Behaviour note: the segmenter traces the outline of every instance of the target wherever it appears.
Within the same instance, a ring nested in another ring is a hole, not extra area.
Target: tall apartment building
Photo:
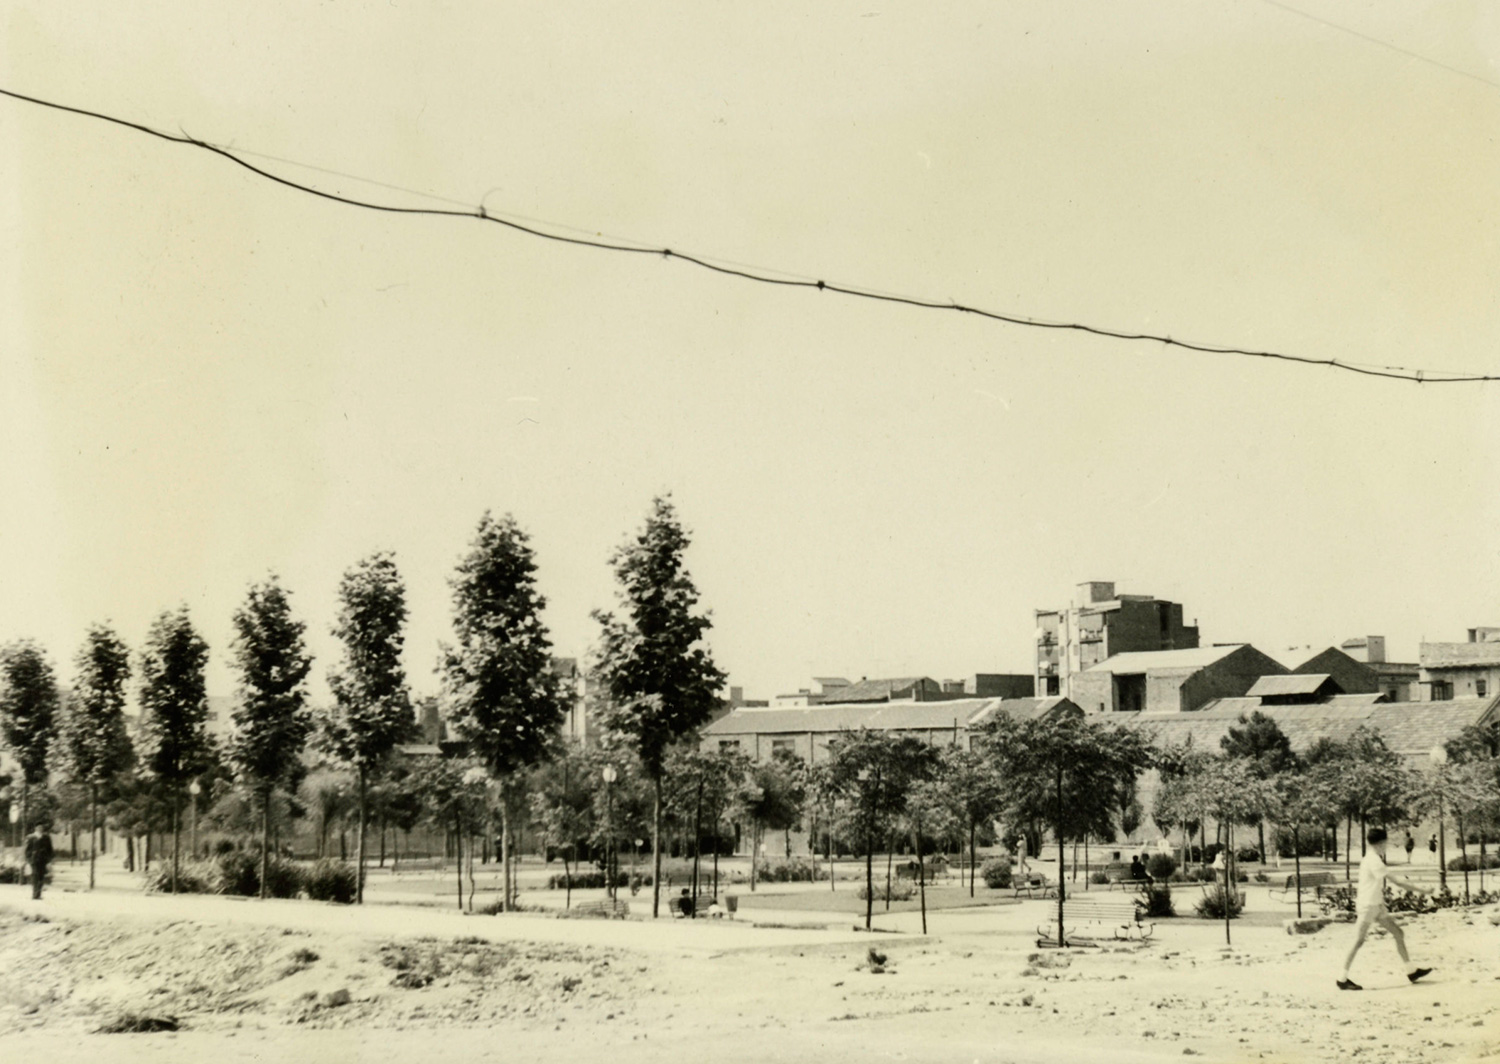
[[[1035,693],[1037,697],[1059,696],[1072,698],[1072,677],[1109,658],[1120,653],[1198,648],[1200,640],[1197,626],[1184,626],[1182,605],[1146,595],[1116,595],[1114,582],[1090,581],[1077,585],[1071,605],[1059,610],[1036,610],[1036,644]]]

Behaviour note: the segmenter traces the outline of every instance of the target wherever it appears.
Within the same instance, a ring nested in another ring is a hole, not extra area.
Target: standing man
[[[1411,856],[1415,846],[1414,840],[1409,830],[1405,833],[1405,840],[1404,847],[1406,854],[1406,863],[1411,864]]]
[[[48,867],[53,857],[53,847],[50,837],[40,823],[33,828],[33,833],[26,841],[24,851],[25,860],[30,869],[32,887],[34,900],[42,898],[42,891]]]
[[[1430,895],[1428,890],[1394,876],[1386,862],[1387,834],[1382,828],[1371,828],[1367,835],[1368,850],[1360,862],[1356,912],[1355,938],[1345,959],[1342,976],[1335,984],[1342,990],[1360,990],[1364,988],[1350,979],[1350,969],[1372,926],[1379,924],[1391,934],[1399,954],[1406,968],[1409,981],[1415,983],[1433,970],[1411,965],[1402,930],[1386,909],[1384,893],[1385,882],[1391,882],[1407,890]]]

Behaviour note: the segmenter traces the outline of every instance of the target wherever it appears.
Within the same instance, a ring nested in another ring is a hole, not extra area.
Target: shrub
[[[217,893],[241,896],[258,896],[260,891],[259,869],[260,859],[258,852],[236,851],[221,855],[217,860],[215,876],[215,889]],[[303,887],[301,870],[295,863],[278,856],[270,856],[268,863],[268,895],[277,898],[295,898]]]
[[[1223,886],[1212,886],[1204,889],[1203,896],[1195,905],[1195,910],[1200,917],[1215,919],[1224,919],[1227,904],[1230,919],[1237,918],[1244,908],[1245,895],[1237,890],[1227,892]]]
[[[1236,852],[1236,862],[1260,862],[1260,852],[1258,848],[1253,846],[1239,848]]]
[[[1147,862],[1147,872],[1153,879],[1165,881],[1172,879],[1178,868],[1177,862],[1171,854],[1158,853],[1150,856]]]
[[[305,872],[304,883],[308,897],[313,900],[352,904],[355,900],[357,889],[357,871],[355,867],[345,862],[332,859],[325,859],[317,862]]]
[[[1091,884],[1100,885],[1106,885],[1110,882],[1108,874],[1102,871],[1096,871],[1089,875],[1088,880]]]
[[[584,889],[602,889],[607,885],[604,871],[586,871],[588,872],[557,873],[548,877],[548,889],[557,890],[567,889],[571,880],[571,888],[575,890]],[[628,872],[622,871],[616,875],[615,887],[630,887],[637,889],[644,885],[651,885],[651,875],[636,875],[633,882]]]
[[[814,882],[827,879],[827,871],[807,859],[793,858],[763,866],[758,870],[758,878],[767,882]]]
[[[1480,855],[1476,854],[1460,855],[1449,860],[1447,868],[1451,871],[1477,871],[1482,867],[1486,869],[1500,868],[1500,853],[1485,853],[1482,863]]]
[[[1003,858],[992,858],[985,861],[980,869],[980,875],[986,886],[992,889],[1006,889],[1012,886],[1013,869],[1009,859]]]
[[[917,894],[917,886],[909,881],[905,880],[894,880],[889,887],[889,895],[884,884],[877,883],[875,890],[875,901],[909,901]],[[858,899],[867,900],[869,896],[865,885],[861,884],[858,891]]]
[[[1176,915],[1170,888],[1164,881],[1142,886],[1140,891],[1142,898],[1141,906],[1144,916],[1156,918],[1172,917]]]
[[[28,877],[25,869],[21,865],[7,864],[0,864],[0,884],[21,884],[26,882]]]
[[[177,893],[192,894],[207,894],[218,893],[216,885],[216,867],[212,861],[184,860],[179,863],[177,882]],[[146,874],[145,889],[153,893],[170,893],[172,889],[172,862],[168,859],[159,863],[156,867]]]

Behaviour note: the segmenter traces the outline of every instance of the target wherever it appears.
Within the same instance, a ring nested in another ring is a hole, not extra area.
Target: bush
[[[1155,880],[1166,881],[1171,879],[1176,872],[1178,867],[1176,860],[1171,854],[1158,853],[1150,856],[1147,862],[1147,873]]]
[[[604,871],[586,871],[588,872],[560,873],[551,875],[548,879],[548,889],[555,890],[568,889],[571,880],[571,889],[602,889],[607,885]],[[628,872],[623,871],[617,874],[615,884],[616,888],[627,887],[634,889],[651,885],[652,879],[649,874],[636,876],[633,883]]]
[[[1107,885],[1110,881],[1108,874],[1102,871],[1096,871],[1089,875],[1088,880],[1091,884],[1100,885]]]
[[[1012,866],[1008,858],[990,858],[981,865],[980,875],[986,886],[992,889],[1007,889],[1011,887],[1013,874]]]
[[[889,895],[884,884],[877,883],[875,890],[875,900],[879,902],[890,901],[894,902],[911,900],[917,893],[917,886],[908,880],[894,880],[889,887]],[[858,898],[863,901],[868,899],[869,895],[864,884],[861,884],[858,890]]]
[[[1195,910],[1200,917],[1215,919],[1224,919],[1227,904],[1230,919],[1237,918],[1244,908],[1245,895],[1237,890],[1228,892],[1221,885],[1203,889],[1203,896],[1195,905]]]
[[[177,893],[190,894],[207,894],[218,893],[216,885],[216,866],[211,861],[184,860],[179,863],[177,882]],[[172,862],[168,859],[157,864],[155,868],[146,874],[145,889],[153,893],[170,893],[172,889]]]
[[[1143,899],[1141,905],[1144,917],[1167,918],[1176,916],[1170,888],[1164,881],[1142,886],[1140,893]]]
[[[319,861],[305,872],[304,883],[308,897],[313,900],[352,904],[355,900],[357,889],[357,870],[352,864],[332,859],[325,859]]]
[[[23,866],[10,864],[0,864],[0,884],[21,884],[27,881],[27,874]]]
[[[758,870],[758,879],[767,882],[814,882],[827,879],[827,871],[818,867],[815,863],[802,858],[793,858],[787,860],[765,865]]]
[[[260,892],[259,866],[261,857],[256,852],[236,851],[219,856],[217,860],[214,885],[217,893],[241,896],[258,896]],[[272,855],[268,862],[268,895],[277,898],[296,898],[302,889],[302,873],[298,866],[285,858]]]
[[[1253,846],[1239,848],[1236,852],[1236,862],[1249,862],[1254,863],[1260,861],[1260,852],[1258,848]]]
[[[1482,867],[1486,869],[1500,868],[1500,853],[1486,853],[1481,864],[1480,854],[1459,855],[1449,860],[1447,868],[1451,871],[1477,871]]]

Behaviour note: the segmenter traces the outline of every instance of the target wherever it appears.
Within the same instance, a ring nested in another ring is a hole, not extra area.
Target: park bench
[[[714,894],[700,894],[693,898],[694,907],[693,911],[696,918],[707,918],[709,907],[715,902],[716,898]],[[671,898],[671,914],[673,918],[683,918],[683,914],[679,907],[680,897]]]
[[[1018,898],[1024,896],[1028,898],[1056,898],[1056,891],[1044,874],[1038,873],[1030,873],[1014,878],[1012,884],[1013,896]]]
[[[917,879],[920,872],[924,873],[926,882],[931,883],[940,877],[947,878],[949,874],[947,863],[940,858],[925,861],[920,867],[917,861],[908,861],[896,866],[896,877],[904,879]]]
[[[561,914],[565,917],[581,918],[596,917],[615,919],[625,919],[629,915],[630,907],[628,902],[615,898],[607,898],[577,903]]]
[[[1137,902],[1131,897],[1105,892],[1070,894],[1064,902],[1064,917],[1067,925],[1066,942],[1058,942],[1056,917],[1038,929],[1038,946],[1051,946],[1089,944],[1103,939],[1145,941],[1152,936],[1154,925],[1142,923]]]
[[[1301,875],[1301,888],[1304,893],[1310,892],[1316,897],[1320,897],[1325,893],[1336,889],[1340,883],[1333,872],[1312,872]],[[1297,876],[1288,874],[1283,888],[1269,891],[1272,896],[1284,901],[1289,898],[1295,902],[1297,891]]]

